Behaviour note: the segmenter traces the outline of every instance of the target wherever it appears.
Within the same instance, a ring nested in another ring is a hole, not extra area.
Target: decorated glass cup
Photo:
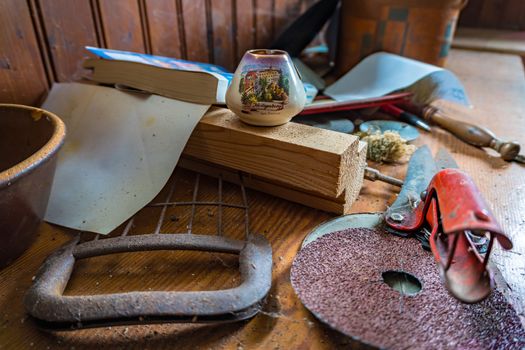
[[[234,74],[233,79],[226,94],[226,104],[241,120],[249,124],[261,126],[274,126],[283,124],[302,111],[306,102],[306,97],[303,84],[291,59],[287,52],[280,50],[257,49],[247,51],[244,55]]]

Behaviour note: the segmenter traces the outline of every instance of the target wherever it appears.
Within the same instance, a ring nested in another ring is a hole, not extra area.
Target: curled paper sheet
[[[435,85],[435,89],[432,93],[435,99],[440,98],[470,107],[470,102],[463,86],[457,77],[451,72],[446,69],[390,53],[378,52],[367,57],[342,77],[324,90],[324,94],[338,101],[355,101],[379,97],[411,86],[424,80],[428,80],[428,85]],[[419,91],[419,93],[429,93],[429,91]]]
[[[189,103],[153,95],[123,92],[112,88],[76,83],[64,83],[54,85],[42,108],[57,114],[66,123],[67,133],[64,145],[60,153],[45,220],[52,223],[84,231],[107,234],[124,222],[154,198],[167,182],[191,133],[209,106]]]

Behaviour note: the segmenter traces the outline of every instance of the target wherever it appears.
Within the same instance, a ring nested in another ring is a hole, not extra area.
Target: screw
[[[420,193],[420,197],[422,201],[425,201],[426,198],[428,193],[427,190],[425,190]]]
[[[398,213],[391,213],[390,215],[390,219],[396,222],[401,222],[404,218],[404,216],[402,214]]]

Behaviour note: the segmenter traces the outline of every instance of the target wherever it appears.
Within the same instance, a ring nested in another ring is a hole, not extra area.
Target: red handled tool
[[[388,232],[403,237],[413,237],[418,239],[427,250],[431,250],[436,260],[446,287],[454,298],[467,303],[476,303],[490,295],[493,283],[488,263],[495,239],[505,249],[512,249],[512,242],[503,232],[477,188],[469,176],[457,168],[457,164],[446,151],[441,150],[434,160],[428,146],[418,148],[411,157],[401,191],[386,213],[368,213],[352,214],[336,218],[314,229],[303,241],[304,246],[329,233],[344,230],[367,228],[386,227]]]
[[[504,249],[512,249],[512,243],[500,227],[475,184],[467,174],[458,169],[456,164],[447,152],[442,150],[437,154],[434,169],[420,166],[425,159],[433,159],[427,146],[416,151],[409,165],[410,169],[401,192],[396,200],[386,213],[385,219],[388,226],[401,233],[419,235],[428,240],[429,245],[442,273],[445,285],[452,295],[463,302],[472,303],[481,301],[490,294],[492,286],[492,277],[487,266],[495,238]],[[421,168],[414,169],[414,163]]]

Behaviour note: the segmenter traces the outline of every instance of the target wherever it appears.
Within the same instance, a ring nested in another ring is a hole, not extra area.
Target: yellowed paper
[[[107,234],[124,222],[154,198],[167,182],[192,131],[209,106],[189,103],[158,96],[123,92],[112,88],[76,83],[54,84],[43,108],[60,116],[68,128],[65,143],[59,154],[57,167],[45,220],[52,223],[84,231]]]

